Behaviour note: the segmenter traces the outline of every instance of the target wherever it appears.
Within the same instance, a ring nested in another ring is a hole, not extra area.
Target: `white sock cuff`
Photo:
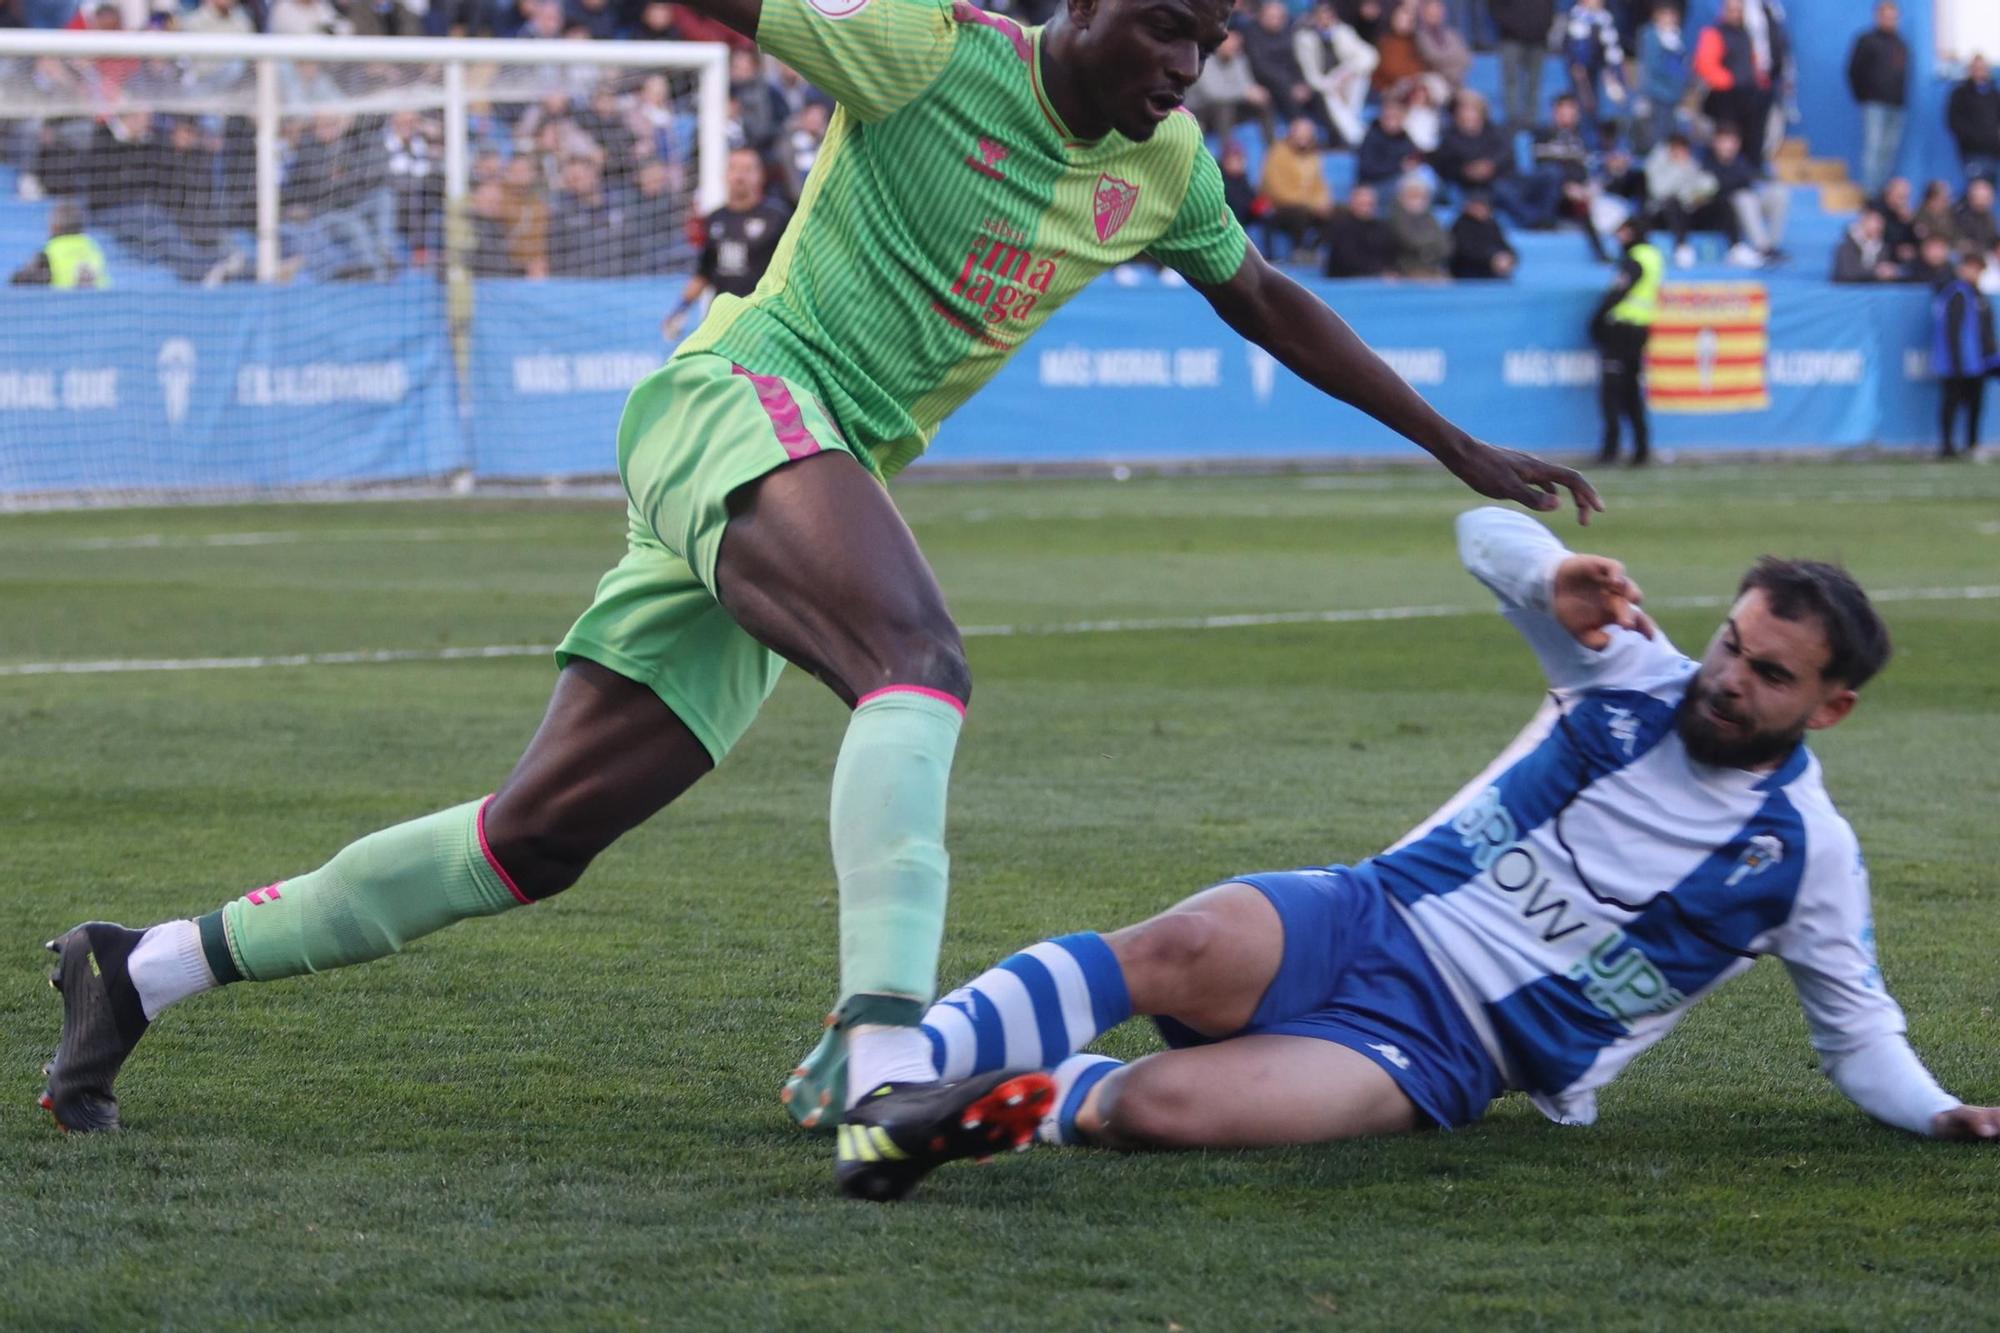
[[[198,927],[192,920],[176,920],[148,928],[127,959],[127,972],[139,996],[146,1019],[151,1020],[168,1006],[188,996],[217,987],[218,983],[207,964]]]

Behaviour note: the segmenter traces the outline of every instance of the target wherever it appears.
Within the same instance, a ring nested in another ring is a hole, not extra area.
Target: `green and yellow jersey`
[[[1146,252],[1197,282],[1216,284],[1235,276],[1248,241],[1226,206],[1220,173],[1191,115],[1172,114],[1145,143],[1113,133],[1091,142],[1069,133],[1041,85],[1041,32],[953,0],[763,0],[758,44],[835,97],[838,107],[794,217],[760,285],[749,298],[722,296],[677,354],[716,353],[752,371],[811,383],[852,444],[886,477],[923,453],[941,422],[991,378],[1054,311],[1103,271]]]

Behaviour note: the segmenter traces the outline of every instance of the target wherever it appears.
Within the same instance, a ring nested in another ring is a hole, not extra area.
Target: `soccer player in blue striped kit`
[[[1904,1019],[1876,967],[1866,867],[1854,832],[1830,802],[1805,734],[1842,721],[1890,652],[1888,632],[1859,586],[1840,568],[1809,561],[1760,560],[1698,663],[1674,649],[1640,609],[1641,593],[1616,560],[1572,553],[1525,515],[1484,508],[1459,518],[1460,554],[1542,661],[1551,692],[1534,720],[1486,770],[1391,850],[1358,864],[1247,876],[1206,890],[1153,919],[1107,935],[1073,934],[1034,945],[941,999],[923,1020],[941,1078],[991,1069],[1051,1068],[1058,1093],[1039,1140],[1125,1148],[1268,1145],[1471,1124],[1502,1091],[1523,1090],[1551,1120],[1584,1125],[1596,1119],[1596,1091],[1669,1030],[1692,1004],[1769,952],[1785,960],[1825,1071],[1840,1091],[1878,1120],[1929,1137],[2000,1141],[2000,1108],[1968,1106],[1938,1086],[1906,1041]],[[1085,1048],[1134,1014],[1152,1015],[1171,1049],[1128,1065]],[[793,1115],[813,1127],[828,1101],[803,1067],[787,1090]]]

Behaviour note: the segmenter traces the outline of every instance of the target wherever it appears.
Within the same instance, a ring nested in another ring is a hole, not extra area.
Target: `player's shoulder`
[[[935,3],[950,23],[959,29],[961,41],[968,41],[978,44],[990,44],[993,51],[1012,55],[1024,63],[1034,60],[1034,30],[1024,26],[1009,16],[982,9],[966,0],[921,0],[925,3]]]

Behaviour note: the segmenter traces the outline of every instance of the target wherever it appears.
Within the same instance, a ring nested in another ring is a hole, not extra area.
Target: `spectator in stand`
[[[201,3],[180,17],[179,31],[211,35],[245,35],[257,30],[250,14],[233,0],[201,0]]]
[[[1419,57],[1445,84],[1448,95],[1455,95],[1464,85],[1472,63],[1473,53],[1464,33],[1453,24],[1443,0],[1422,0],[1414,36]]]
[[[1341,146],[1352,147],[1361,142],[1365,129],[1362,113],[1370,88],[1370,80],[1379,58],[1374,48],[1360,38],[1351,27],[1341,21],[1331,3],[1316,3],[1307,21],[1299,26],[1294,35],[1294,54],[1303,80],[1319,98],[1323,117],[1339,137]]]
[[[1335,7],[1343,22],[1354,29],[1361,38],[1372,46],[1376,44],[1384,26],[1385,0],[1334,0]],[[1240,4],[1249,0],[1238,0]]]
[[[1933,290],[1950,281],[1955,275],[1955,253],[1951,245],[1941,237],[1931,236],[1922,241],[1915,256],[1907,263],[1902,265],[1901,282],[1925,285]]]
[[[1718,126],[1709,150],[1707,169],[1716,180],[1718,196],[1734,213],[1740,238],[1725,259],[1736,267],[1760,268],[1782,259],[1781,245],[1788,216],[1790,195],[1786,186],[1770,179],[1762,169],[1752,165],[1743,151],[1741,136],[1734,126]]]
[[[315,35],[347,32],[351,26],[328,0],[270,0],[266,11],[265,32],[279,35]]]
[[[1772,103],[1770,67],[1759,63],[1756,44],[1744,21],[1744,0],[1724,0],[1716,23],[1703,30],[1697,43],[1694,66],[1697,75],[1707,92],[1702,106],[1706,115],[1715,122],[1735,124],[1744,132],[1744,153],[1760,166],[1763,160],[1763,138]]]
[[[629,211],[624,201],[605,187],[598,161],[588,156],[576,156],[563,162],[561,186],[551,201],[548,226],[549,270],[553,277],[618,277],[625,266],[631,240]]]
[[[784,125],[786,110],[782,95],[765,70],[763,57],[758,52],[740,50],[730,53],[730,96],[738,106],[744,144],[768,156],[776,144]]]
[[[1947,107],[1947,124],[1957,146],[1963,168],[1968,179],[1980,178],[1992,181],[2000,170],[2000,87],[1996,87],[1986,56],[1975,54],[1970,63],[1966,79],[1952,90]]]
[[[1402,102],[1382,102],[1382,111],[1362,138],[1362,145],[1354,154],[1354,178],[1365,184],[1381,184],[1415,170],[1424,164],[1424,156],[1402,123]]]
[[[342,9],[352,34],[364,36],[408,36],[423,35],[429,0],[351,0]]]
[[[685,270],[691,249],[683,222],[689,214],[688,200],[674,169],[661,160],[651,159],[642,163],[633,178],[634,184],[629,203],[627,273],[650,276]]]
[[[1627,98],[1623,70],[1625,55],[1615,20],[1605,7],[1605,0],[1575,0],[1564,26],[1563,52],[1572,90],[1578,100],[1586,133],[1607,139],[1617,137],[1605,133],[1604,99],[1608,97],[1614,104],[1623,104]]]
[[[1592,213],[1596,192],[1591,170],[1593,155],[1582,129],[1580,105],[1572,94],[1562,94],[1554,102],[1551,126],[1533,132],[1534,174],[1548,183],[1542,187],[1552,192],[1556,200],[1556,215],[1583,224],[1592,252],[1600,259],[1608,258],[1593,223]]]
[[[731,153],[726,168],[724,205],[706,217],[701,227],[702,245],[696,271],[684,288],[679,305],[663,322],[662,335],[671,342],[678,339],[690,313],[701,299],[710,292],[737,297],[749,296],[763,276],[791,213],[767,194],[763,161],[751,150],[739,149]]]
[[[671,88],[664,73],[655,72],[645,75],[637,91],[629,100],[625,108],[626,123],[633,135],[636,146],[634,151],[641,160],[656,159],[680,166],[682,154],[677,130],[679,117],[673,106]]]
[[[622,25],[619,13],[609,0],[568,0],[565,9],[567,25],[572,28],[582,27],[592,40],[612,40],[620,38]]]
[[[230,234],[234,227],[229,196],[222,186],[222,137],[208,133],[194,116],[172,118],[156,164],[158,199],[171,222],[185,239],[191,261],[209,265],[200,277],[204,285],[213,286],[248,270],[251,254],[232,247]]]
[[[1261,212],[1256,184],[1248,178],[1248,153],[1234,137],[1225,140],[1219,163],[1224,189],[1224,201],[1232,216],[1248,231],[1257,221]]]
[[[1255,23],[1242,30],[1244,50],[1253,76],[1269,95],[1271,113],[1288,123],[1296,116],[1318,114],[1317,98],[1304,80],[1291,34],[1291,14],[1284,0],[1264,0],[1257,8]]]
[[[607,78],[593,87],[586,102],[571,113],[573,124],[602,152],[602,168],[606,186],[615,191],[629,189],[641,163],[655,156],[642,139],[641,128],[620,96],[615,83]]]
[[[1452,126],[1445,133],[1430,162],[1441,179],[1463,192],[1475,190],[1489,191],[1500,209],[1519,226],[1544,229],[1552,224],[1562,189],[1559,178],[1541,175],[1523,177],[1514,172],[1515,152],[1510,136],[1488,120],[1485,99],[1468,89],[1456,99]]]
[[[808,103],[788,121],[781,139],[782,156],[781,161],[785,198],[795,207],[802,194],[806,179],[821,149],[829,123],[829,110],[824,102],[813,101]]]
[[[636,21],[631,34],[631,40],[648,41],[682,40],[673,23],[675,7],[666,0],[645,0],[639,7]]]
[[[1421,173],[1403,177],[1397,187],[1396,204],[1387,225],[1396,246],[1395,270],[1400,276],[1424,279],[1445,278],[1452,247],[1450,238],[1432,211],[1434,196],[1431,184]]]
[[[1891,259],[1884,242],[1885,227],[1882,213],[1867,207],[1850,227],[1846,235],[1836,248],[1831,279],[1837,283],[1884,283],[1901,281],[1902,269]]]
[[[32,258],[11,276],[11,284],[17,286],[45,286],[59,290],[99,289],[111,287],[110,269],[102,250],[86,233],[82,208],[77,203],[65,200],[55,204],[50,213],[49,240]]]
[[[1958,240],[1961,245],[1982,254],[1992,249],[2000,237],[2000,225],[1995,216],[1995,185],[1989,178],[1975,178],[1968,182],[1964,198],[1954,215]]]
[[[1409,137],[1419,151],[1427,156],[1436,150],[1441,139],[1446,120],[1432,94],[1431,81],[1420,79],[1409,84],[1402,100],[1404,105],[1404,125]]]
[[[522,154],[509,160],[502,174],[503,193],[500,215],[505,224],[509,256],[524,276],[535,280],[549,277],[549,208],[540,167],[534,159]]]
[[[1848,86],[1862,113],[1863,139],[1860,166],[1860,184],[1870,196],[1880,191],[1894,168],[1904,134],[1908,85],[1909,51],[1899,31],[1899,8],[1892,0],[1883,0],[1875,6],[1875,27],[1856,38],[1847,66]]]
[[[1419,50],[1416,33],[1417,15],[1415,0],[1403,0],[1390,14],[1384,29],[1376,40],[1379,60],[1372,76],[1372,86],[1386,98],[1405,96],[1412,85],[1421,82],[1429,84],[1433,98],[1441,103],[1449,99],[1450,90],[1444,79],[1431,70]]]
[[[1941,235],[1955,246],[1958,240],[1958,228],[1955,204],[1950,187],[1945,181],[1934,179],[1927,184],[1925,194],[1916,216],[1915,225],[1919,241],[1930,235]]]
[[[324,112],[312,118],[308,130],[298,138],[282,184],[290,250],[301,258],[308,273],[315,278],[369,277],[381,280],[392,275],[400,262],[395,235],[395,200],[387,178],[387,163],[380,135],[359,131],[348,117]]]
[[[1645,154],[1681,125],[1681,109],[1689,88],[1691,64],[1679,13],[1671,4],[1659,4],[1653,11],[1652,20],[1638,36],[1638,77],[1634,113],[1633,138],[1635,150]]]
[[[405,244],[414,251],[427,252],[439,246],[443,201],[441,127],[411,110],[393,113],[382,132],[388,179],[394,192],[396,225]]]
[[[1543,69],[1556,11],[1555,0],[1489,0],[1492,17],[1498,31],[1506,126],[1511,133],[1529,129],[1539,123]]]
[[[168,146],[161,138],[162,121],[144,110],[106,117],[97,127],[80,165],[81,183],[93,229],[112,237],[145,264],[165,267],[183,282],[200,282],[217,256],[192,244],[170,210],[175,186],[167,171]]]
[[[1979,253],[1969,252],[1960,258],[1955,275],[1938,288],[1933,305],[1935,328],[1932,367],[1941,382],[1940,458],[1957,457],[1952,437],[1957,416],[1962,410],[1968,418],[1964,456],[1970,459],[1978,448],[1985,379],[2000,362],[1992,307],[1978,285],[1984,266]]]
[[[1186,103],[1206,133],[1228,139],[1238,124],[1249,121],[1260,123],[1267,146],[1276,138],[1272,94],[1256,80],[1247,57],[1241,32],[1231,29],[1204,67],[1200,76],[1187,92]]]
[[[526,273],[513,242],[505,185],[497,176],[478,181],[472,190],[467,211],[468,228],[464,262],[469,273],[476,278],[525,277]]]
[[[1718,181],[1696,160],[1688,136],[1675,132],[1648,156],[1645,173],[1649,206],[1658,219],[1671,230],[1675,242],[1674,261],[1679,268],[1692,267],[1696,257],[1688,240],[1692,231],[1721,231],[1732,247],[1739,238],[1734,211],[1718,195]]]
[[[1332,216],[1333,202],[1314,122],[1303,116],[1294,119],[1284,140],[1272,146],[1265,158],[1261,193],[1271,206],[1265,220],[1271,241],[1283,235],[1294,252],[1311,251],[1318,246],[1322,227]]]
[[[1357,184],[1350,193],[1346,208],[1338,209],[1327,227],[1324,273],[1327,278],[1378,278],[1392,275],[1398,258],[1398,245],[1387,223],[1379,214],[1379,197],[1374,185]]]
[[[1452,248],[1448,272],[1455,278],[1486,280],[1511,278],[1516,270],[1519,255],[1509,243],[1493,211],[1493,200],[1486,192],[1474,190],[1466,195],[1460,216],[1454,221],[1450,234]]]
[[[1905,177],[1893,177],[1887,181],[1880,194],[1872,203],[1885,217],[1885,244],[1896,262],[1907,264],[1915,261],[1920,238],[1911,182]]]

